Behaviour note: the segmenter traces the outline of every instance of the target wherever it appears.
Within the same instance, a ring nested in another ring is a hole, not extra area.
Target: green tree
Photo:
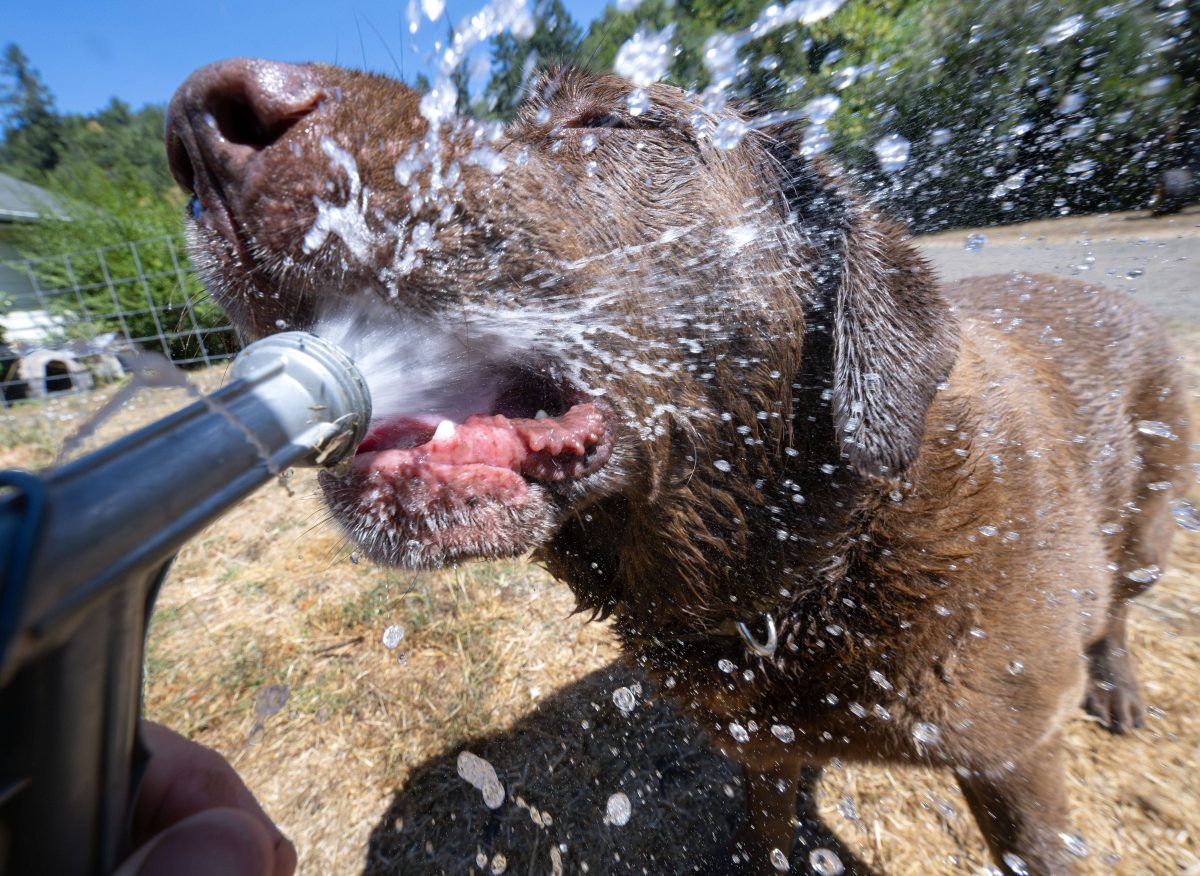
[[[1195,101],[1195,85],[1175,77],[1161,47],[1168,34],[1168,16],[1150,2],[1106,6],[1102,0],[1077,0],[1052,7],[1008,0],[931,0],[899,10],[891,35],[845,59],[852,64],[883,64],[842,93],[843,108],[835,120],[836,152],[886,204],[921,228],[1006,222],[1062,213],[1145,207],[1150,200],[1170,123],[1179,107]],[[880,137],[896,133],[912,143],[911,159],[899,172],[883,174],[871,152]]]
[[[24,178],[36,180],[57,166],[62,145],[60,132],[61,122],[55,110],[52,95],[18,44],[8,44],[5,49],[0,64],[0,113],[2,117],[4,138],[0,154],[0,161]]]
[[[535,69],[575,61],[582,33],[559,0],[540,0],[534,8],[535,28],[533,35],[527,39],[518,39],[507,33],[492,39],[492,73],[485,92],[487,113],[498,118],[511,118],[521,100],[523,88],[529,76]]]
[[[725,95],[753,111],[802,107],[815,97],[834,96],[842,107],[829,122],[833,153],[875,202],[909,219],[918,229],[1012,221],[1064,212],[1139,208],[1149,204],[1159,164],[1195,160],[1198,127],[1196,57],[1197,0],[1172,3],[1067,0],[1059,4],[1029,4],[1021,0],[849,0],[832,15],[810,25],[793,24],[751,37],[750,29],[770,0],[736,4],[723,0],[648,0],[627,12],[609,6],[583,39],[579,55],[597,69],[611,69],[620,47],[638,30],[657,31],[672,25],[675,52],[667,80],[686,88],[702,89],[710,82],[704,54],[709,38],[736,36],[740,64]],[[873,149],[887,135],[911,143],[910,159],[902,168],[883,171]]]

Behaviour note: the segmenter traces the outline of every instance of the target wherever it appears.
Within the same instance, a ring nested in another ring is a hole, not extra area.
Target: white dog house
[[[94,379],[90,371],[68,350],[33,350],[23,355],[17,367],[17,377],[26,383],[29,398],[35,399],[62,392],[86,390],[93,388]]]

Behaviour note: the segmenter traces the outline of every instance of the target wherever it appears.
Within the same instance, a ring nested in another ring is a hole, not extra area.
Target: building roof
[[[51,194],[38,187],[0,172],[0,222],[37,221],[44,218],[52,218],[65,219],[69,218],[58,201]]]

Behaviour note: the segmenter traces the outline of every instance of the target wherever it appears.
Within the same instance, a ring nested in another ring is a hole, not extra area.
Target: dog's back
[[[1043,571],[1029,569],[1034,596],[1083,597],[1076,621],[1055,632],[1079,643],[1090,654],[1091,679],[1087,708],[1115,733],[1141,725],[1141,705],[1125,646],[1125,603],[1156,581],[1163,569],[1173,533],[1170,505],[1185,492],[1188,478],[1180,477],[1189,460],[1187,397],[1180,361],[1156,318],[1130,297],[1103,287],[1050,276],[1018,275],[978,278],[948,285],[945,291],[959,315],[966,358],[978,357],[988,378],[974,388],[992,417],[1012,405],[1005,428],[1018,430],[1020,438],[996,454],[997,477],[1042,514],[1064,514],[1043,536],[1072,568],[1066,593],[1057,593]]]
[[[1161,562],[1171,531],[1164,509],[1187,488],[1178,472],[1189,460],[1187,393],[1179,358],[1155,316],[1129,296],[1100,286],[1049,276],[1014,274],[1007,277],[974,278],[947,285],[944,292],[956,307],[967,343],[992,358],[997,380],[1021,380],[1031,384],[1027,402],[1046,393],[1070,433],[1066,438],[1074,449],[1062,457],[1085,492],[1097,528],[1106,536],[1104,553],[1123,578]],[[1047,439],[1055,430],[1046,422]]]

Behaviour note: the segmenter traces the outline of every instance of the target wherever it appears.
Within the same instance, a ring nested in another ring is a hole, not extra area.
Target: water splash
[[[840,876],[845,872],[845,868],[839,856],[832,850],[821,848],[812,851],[809,856],[809,864],[814,873],[824,876]]]
[[[1191,502],[1184,500],[1178,500],[1172,504],[1172,514],[1175,521],[1181,528],[1193,532],[1200,532],[1200,511]]]
[[[390,650],[396,649],[400,644],[404,637],[404,628],[398,625],[390,625],[384,631],[382,638],[382,643],[384,647]]]
[[[481,792],[485,806],[490,809],[497,809],[504,803],[505,791],[493,766],[486,760],[468,751],[462,751],[458,756],[456,764],[458,775]]]
[[[629,822],[632,812],[632,808],[630,800],[624,792],[616,792],[608,798],[606,805],[605,823],[615,826],[623,826]]]
[[[673,57],[671,42],[674,36],[676,26],[673,22],[659,31],[640,29],[628,40],[619,49],[614,62],[613,71],[628,79],[642,89],[660,80],[666,75]]]

